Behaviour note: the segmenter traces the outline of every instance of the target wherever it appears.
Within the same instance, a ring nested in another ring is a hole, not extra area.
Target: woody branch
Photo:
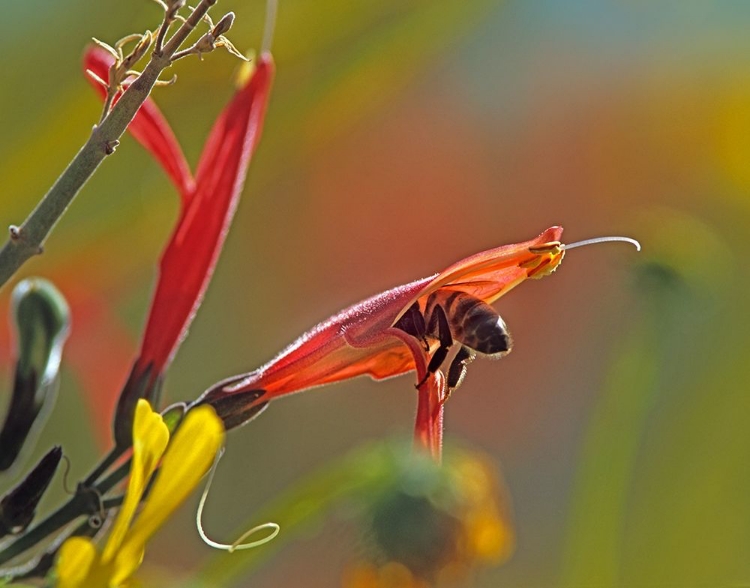
[[[0,251],[0,288],[4,285],[27,260],[43,251],[44,243],[53,228],[77,194],[107,156],[112,154],[117,146],[120,138],[156,83],[162,71],[174,61],[175,55],[188,36],[218,0],[202,0],[163,47],[161,43],[168,27],[169,10],[165,15],[165,22],[160,29],[157,45],[142,73],[128,86],[117,103],[105,115],[102,121],[94,127],[89,138],[60,176],[22,224],[10,226],[8,239]]]

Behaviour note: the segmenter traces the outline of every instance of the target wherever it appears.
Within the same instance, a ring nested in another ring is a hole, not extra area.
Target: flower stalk
[[[91,155],[89,146],[103,137],[112,137],[111,130],[128,126],[136,139],[144,145],[164,168],[180,194],[182,207],[172,238],[163,253],[159,278],[147,325],[131,378],[125,388],[127,405],[134,408],[140,397],[156,400],[163,376],[201,300],[214,268],[241,192],[251,156],[259,140],[274,68],[270,54],[266,53],[257,61],[253,74],[242,78],[234,98],[218,118],[208,139],[194,178],[169,125],[148,95],[164,67],[175,60],[176,51],[192,29],[202,21],[208,21],[205,13],[215,0],[200,3],[187,20],[177,17],[176,12],[184,3],[173,1],[167,7],[164,18],[183,23],[167,42],[168,22],[157,34],[137,43],[136,53],[152,41],[156,47],[149,63],[138,78],[120,77],[121,86],[111,99],[111,68],[122,56],[121,46],[111,51],[101,45],[86,54],[86,69],[105,102],[112,106],[82,151]],[[131,472],[134,458],[130,457],[112,469],[132,445],[133,417],[129,410],[122,410],[117,418],[118,442],[77,488],[75,494],[57,510],[0,549],[0,565],[5,565],[78,519],[104,513],[121,505],[122,497],[111,498],[106,495]],[[89,521],[84,521],[52,542],[46,552],[17,568],[0,570],[0,577],[8,579],[45,569],[65,536],[91,536],[96,531]],[[171,433],[181,423],[186,412],[185,404],[177,404],[163,411],[164,423]],[[233,23],[233,16],[226,16],[212,29],[218,46],[230,44],[223,35]],[[195,449],[195,441],[199,436],[194,429],[189,442],[174,467],[186,462],[184,456]],[[161,517],[165,509],[159,508],[159,516],[147,515],[133,533]],[[189,270],[185,280],[172,280],[173,272]],[[29,234],[18,228],[12,232],[15,240],[20,241]],[[114,151],[118,139],[111,139],[100,151]],[[181,485],[168,491],[170,499],[188,486]],[[40,208],[59,205],[59,198],[54,197]],[[37,212],[25,226],[33,226],[39,217]],[[139,535],[145,538],[156,529],[150,527]],[[71,180],[67,171],[57,183]],[[100,60],[101,54],[109,55],[110,62]],[[82,167],[70,164],[77,174]],[[159,496],[155,486],[150,496]],[[137,553],[133,552],[130,560],[135,561]],[[202,409],[191,413],[205,414]]]
[[[114,152],[122,135],[158,80],[162,71],[171,65],[173,56],[217,0],[201,0],[192,13],[183,23],[159,53],[154,52],[144,70],[128,87],[99,125],[95,126],[89,138],[47,193],[23,223],[19,226],[11,225],[8,239],[0,251],[0,287],[5,284],[24,263],[34,256],[42,253],[44,244],[49,234],[75,197],[103,161]]]

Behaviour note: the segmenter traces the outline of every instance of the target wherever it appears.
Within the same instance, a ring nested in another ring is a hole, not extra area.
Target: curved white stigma
[[[599,243],[610,242],[623,242],[631,244],[639,251],[641,250],[641,244],[636,240],[628,237],[618,236],[607,236],[605,237],[593,238],[575,242],[570,244],[563,244],[562,247],[566,250]]]

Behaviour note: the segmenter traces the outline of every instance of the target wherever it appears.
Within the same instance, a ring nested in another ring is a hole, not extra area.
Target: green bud
[[[10,534],[17,534],[23,532],[33,520],[36,513],[36,508],[49,485],[62,457],[62,450],[60,446],[55,446],[46,454],[18,485],[6,493],[0,500],[0,537]]]
[[[164,421],[170,433],[170,435],[174,433],[178,426],[181,422],[187,411],[187,404],[183,402],[179,402],[174,404],[173,404],[163,410],[161,414]]]
[[[63,346],[69,332],[70,320],[69,308],[64,298],[50,282],[39,278],[33,278],[21,281],[13,291],[11,305],[11,321],[16,331],[16,350],[17,356],[13,391],[5,422],[0,432],[0,472],[11,468],[24,446],[31,446],[32,428],[39,430],[55,399]]]

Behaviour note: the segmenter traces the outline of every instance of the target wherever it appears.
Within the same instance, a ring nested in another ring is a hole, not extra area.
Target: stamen
[[[278,6],[277,0],[267,0],[266,7],[266,20],[265,20],[263,36],[261,47],[261,53],[271,52],[270,51],[274,33]]]
[[[592,238],[568,244],[561,245],[566,250],[599,243],[610,242],[623,242],[631,244],[639,251],[641,250],[641,244],[636,240],[628,237],[618,236],[605,236],[607,237]]]
[[[200,500],[196,514],[196,526],[202,540],[208,545],[217,549],[224,550],[230,553],[239,550],[243,550],[253,548],[264,544],[274,539],[280,531],[280,527],[277,523],[269,522],[254,527],[244,533],[235,541],[231,544],[226,544],[214,541],[208,537],[203,528],[202,517],[205,505],[213,480],[218,464],[223,454],[223,450],[218,453],[210,470],[208,475],[208,479]],[[246,538],[258,532],[267,529],[272,529],[269,535],[260,539],[246,543],[242,543]]]

